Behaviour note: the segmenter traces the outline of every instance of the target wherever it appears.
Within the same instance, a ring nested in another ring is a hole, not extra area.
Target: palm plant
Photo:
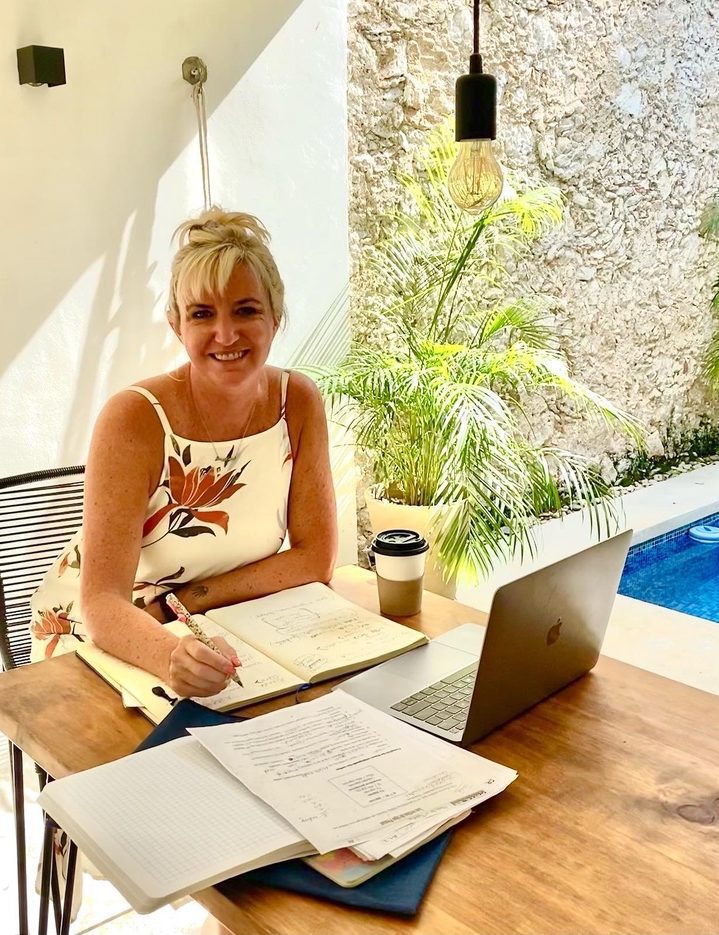
[[[710,200],[702,213],[699,231],[700,235],[709,240],[719,242],[719,192]],[[719,386],[719,328],[715,328],[704,358],[704,374],[713,386]],[[715,319],[719,319],[719,275],[712,287],[714,291],[711,306]]]
[[[560,349],[556,325],[539,299],[487,301],[500,293],[511,258],[526,252],[530,243],[562,219],[562,199],[556,190],[542,186],[511,194],[475,220],[459,212],[446,195],[445,180],[455,152],[448,130],[436,131],[426,152],[421,177],[402,179],[415,209],[395,216],[395,234],[374,251],[371,264],[378,295],[369,309],[371,320],[381,322],[387,348],[355,342],[337,367],[313,369],[321,389],[369,457],[378,495],[401,503],[431,506],[450,504],[433,532],[439,559],[449,575],[462,571],[485,575],[499,557],[533,547],[532,528],[540,514],[568,504],[586,505],[593,525],[608,528],[616,518],[606,482],[581,456],[534,441],[527,407],[533,397],[560,397],[640,440],[641,432],[634,420],[570,376]]]

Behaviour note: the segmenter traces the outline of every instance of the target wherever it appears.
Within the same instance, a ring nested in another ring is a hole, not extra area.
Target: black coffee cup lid
[[[377,534],[370,545],[373,552],[388,556],[399,557],[418,555],[428,550],[429,546],[425,538],[415,531],[407,529],[389,529]]]

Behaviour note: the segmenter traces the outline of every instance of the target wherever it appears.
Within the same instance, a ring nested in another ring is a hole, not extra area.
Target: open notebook
[[[60,825],[138,912],[147,913],[182,895],[200,889],[244,871],[315,852],[312,847],[287,821],[243,786],[193,738],[186,737],[47,784],[41,801]]]
[[[238,673],[243,683],[242,687],[232,683],[216,696],[196,700],[216,710],[228,710],[293,691],[303,685],[328,679],[378,663],[428,642],[423,634],[370,612],[346,600],[325,585],[314,583],[290,589],[258,599],[209,611],[206,615],[193,615],[209,636],[222,636],[232,645],[243,664]],[[120,660],[86,641],[78,646],[77,655],[116,688],[134,697],[150,720],[157,723],[170,712],[175,697],[174,692],[154,675]],[[166,625],[179,636],[190,632],[178,621]]]

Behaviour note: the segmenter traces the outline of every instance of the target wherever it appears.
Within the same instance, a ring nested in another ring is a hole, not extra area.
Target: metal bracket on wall
[[[207,80],[207,68],[203,60],[196,56],[190,56],[183,61],[182,66],[182,75],[184,80],[193,85],[202,84]]]
[[[203,60],[195,55],[185,59],[182,64],[182,75],[184,80],[192,85],[192,98],[195,105],[197,115],[204,198],[205,210],[209,210],[212,203],[211,199],[207,143],[207,123],[205,106],[204,85],[207,79],[207,67]]]

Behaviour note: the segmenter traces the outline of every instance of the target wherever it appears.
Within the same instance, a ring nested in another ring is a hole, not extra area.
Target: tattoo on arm
[[[200,585],[195,585],[191,587],[190,592],[193,597],[199,598],[204,597],[208,594],[209,590],[208,586]]]

